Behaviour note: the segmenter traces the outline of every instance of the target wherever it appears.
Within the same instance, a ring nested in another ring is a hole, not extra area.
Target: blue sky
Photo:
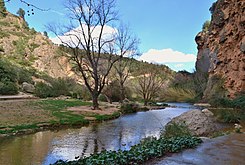
[[[184,70],[192,71],[194,68],[195,59],[197,52],[196,44],[194,40],[195,36],[201,29],[204,22],[210,19],[210,15],[209,8],[215,0],[117,0],[117,7],[119,10],[121,20],[130,25],[131,31],[137,35],[141,42],[139,46],[140,51],[143,55],[139,58],[146,61],[165,64],[176,70]],[[38,31],[42,32],[46,30],[44,25],[51,22],[65,22],[65,11],[63,5],[65,1],[59,0],[25,0],[28,2],[44,9],[51,9],[48,11],[40,11],[34,8],[34,15],[25,17],[30,27],[34,27]],[[15,14],[20,7],[27,11],[33,9],[17,0],[11,0],[11,2],[6,3],[6,6],[9,11]]]

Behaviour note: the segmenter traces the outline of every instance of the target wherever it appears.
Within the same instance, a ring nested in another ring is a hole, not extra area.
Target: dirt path
[[[240,165],[244,164],[245,160],[245,133],[239,134],[235,133],[237,134],[232,134],[225,136],[219,137],[212,139],[208,139],[203,142],[200,146],[195,149],[192,149],[186,150],[180,153],[171,155],[171,156],[163,158],[147,163],[147,165],[202,165]]]

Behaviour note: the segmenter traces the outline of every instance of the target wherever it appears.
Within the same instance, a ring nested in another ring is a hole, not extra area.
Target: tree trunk
[[[93,110],[98,110],[99,108],[98,99],[98,95],[97,94],[93,94],[92,96],[93,106]]]
[[[144,100],[144,106],[147,106],[148,102],[147,100]]]
[[[124,84],[120,84],[120,102],[122,103],[125,98],[125,89],[123,85]]]

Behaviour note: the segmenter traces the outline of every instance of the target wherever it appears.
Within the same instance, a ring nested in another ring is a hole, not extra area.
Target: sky
[[[119,11],[119,19],[130,26],[130,30],[140,39],[139,50],[142,55],[137,59],[149,62],[168,65],[172,69],[176,71],[185,70],[192,72],[194,70],[197,52],[197,46],[194,39],[197,33],[201,31],[204,22],[211,19],[209,8],[215,0],[117,0],[117,7]],[[15,14],[19,8],[23,8],[26,12],[26,20],[30,26],[41,32],[48,30],[44,27],[49,23],[56,22],[67,22],[64,5],[66,0],[25,0],[29,3],[44,9],[50,9],[47,11],[40,11],[19,1],[21,0],[12,0],[6,3],[6,7],[11,13]],[[35,14],[27,17],[27,11],[31,11],[33,9]],[[50,38],[55,37],[49,33]]]

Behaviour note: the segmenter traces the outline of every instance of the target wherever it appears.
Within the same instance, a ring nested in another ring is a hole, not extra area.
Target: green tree
[[[48,38],[48,34],[45,30],[43,33],[44,36]]]
[[[207,32],[209,29],[210,25],[210,21],[208,20],[206,21],[205,21],[202,27],[202,31]]]
[[[19,10],[17,12],[18,15],[25,20],[25,11],[21,8],[19,8]]]
[[[0,17],[4,17],[8,14],[7,13],[5,5],[4,0],[0,0]]]

